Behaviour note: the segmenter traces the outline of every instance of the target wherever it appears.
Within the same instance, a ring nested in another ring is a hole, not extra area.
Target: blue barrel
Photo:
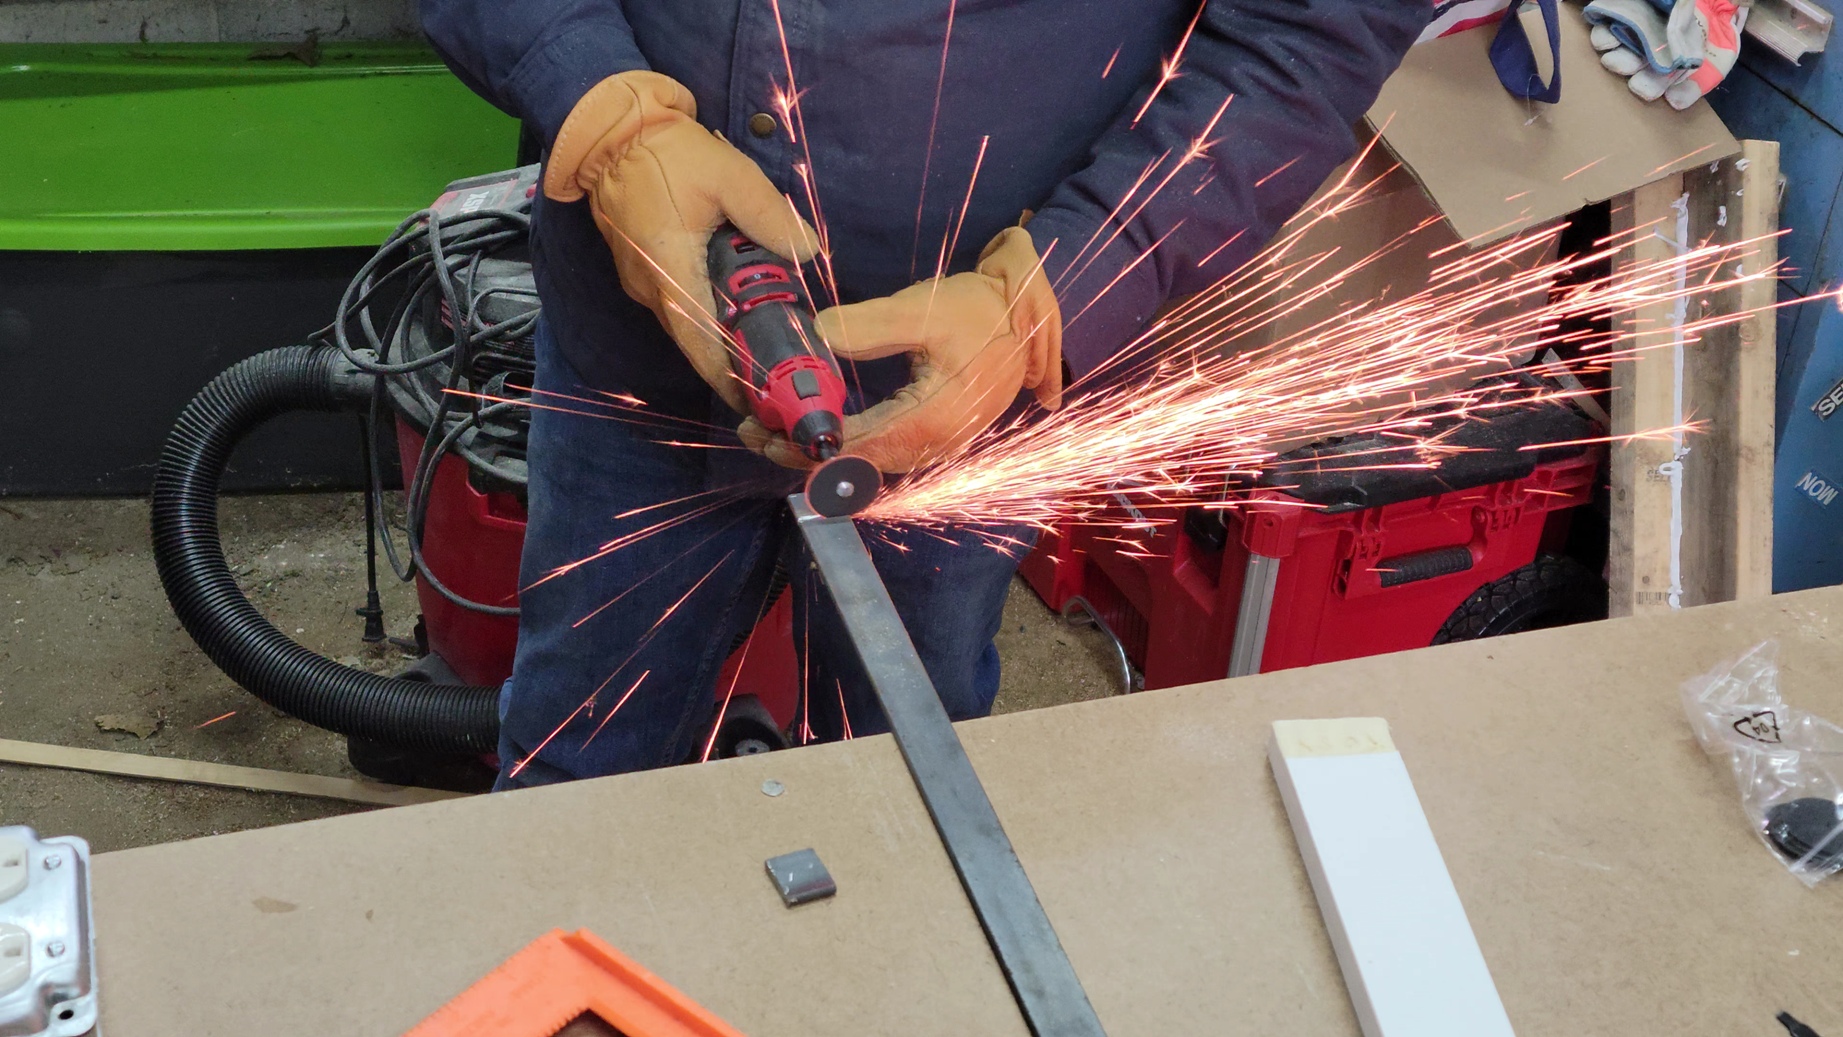
[[[1801,304],[1811,308],[1798,318],[1817,322],[1809,356],[1784,424],[1775,466],[1774,537],[1774,591],[1779,592],[1843,583],[1843,313],[1834,297]]]

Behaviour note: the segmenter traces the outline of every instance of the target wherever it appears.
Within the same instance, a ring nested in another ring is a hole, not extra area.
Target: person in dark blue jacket
[[[707,319],[706,240],[724,219],[771,249],[804,261],[817,252],[821,223],[840,304],[820,314],[819,329],[847,365],[854,398],[845,449],[904,473],[965,442],[1014,406],[1056,407],[1065,381],[1086,379],[1126,347],[1165,301],[1205,289],[1253,255],[1355,147],[1353,128],[1433,13],[1427,0],[1067,0],[421,0],[423,27],[442,57],[470,87],[538,133],[549,151],[531,236],[541,304],[536,390],[594,401],[612,394],[643,400],[652,425],[594,417],[595,406],[533,411],[519,643],[513,676],[502,691],[502,788],[685,762],[707,752],[718,701],[716,677],[733,644],[764,614],[777,565],[790,577],[805,689],[794,736],[822,740],[886,729],[855,654],[786,522],[779,496],[796,484],[796,452],[753,422]],[[988,713],[999,683],[994,632],[1028,529],[880,530],[871,553],[950,715],[960,720]]]

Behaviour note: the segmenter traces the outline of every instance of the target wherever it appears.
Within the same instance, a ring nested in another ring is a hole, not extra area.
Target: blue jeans
[[[796,645],[811,698],[802,708],[815,740],[886,731],[887,725],[843,625],[791,522],[784,499],[800,479],[740,449],[732,434],[671,422],[637,423],[590,401],[598,398],[562,356],[541,324],[529,447],[529,518],[521,566],[520,626],[513,676],[501,689],[501,789],[678,764],[699,758],[716,717],[716,677],[732,646],[764,614],[777,561],[790,577]],[[1011,577],[1034,532],[998,526],[984,531],[1025,544],[1001,552],[972,528],[916,530],[879,527],[865,541],[949,715],[960,720],[988,714],[998,687],[999,663],[993,642]],[[605,550],[605,556],[546,579],[553,571]],[[728,410],[713,402],[712,423],[736,422]],[[702,446],[670,445],[663,440],[702,442]]]

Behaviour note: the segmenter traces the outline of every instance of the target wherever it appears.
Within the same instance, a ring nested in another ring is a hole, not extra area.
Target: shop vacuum
[[[184,409],[164,445],[151,500],[155,562],[169,600],[186,630],[219,668],[258,698],[299,719],[346,736],[352,766],[378,780],[469,790],[487,788],[496,768],[498,684],[510,675],[517,630],[518,565],[525,525],[527,409],[538,302],[527,246],[537,165],[455,182],[428,208],[406,218],[348,286],[332,323],[301,344],[269,350],[236,364],[212,380]],[[421,658],[393,677],[348,667],[296,643],[266,620],[239,589],[223,553],[216,504],[225,467],[242,437],[269,419],[291,411],[346,412],[360,416],[365,454],[368,596],[361,609],[366,642],[385,637],[377,584],[377,544],[399,579],[416,581],[421,613],[413,646]],[[791,607],[784,594],[752,634],[762,645],[736,645],[712,692],[717,756],[742,755],[784,746],[797,707],[798,681],[791,640]],[[392,451],[401,468],[406,514],[400,544],[383,518],[382,491],[390,472],[379,454]]]

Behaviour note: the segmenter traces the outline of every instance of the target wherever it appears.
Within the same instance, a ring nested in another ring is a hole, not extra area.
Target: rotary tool
[[[748,238],[732,225],[724,224],[711,235],[707,264],[721,323],[733,341],[736,372],[746,385],[753,414],[769,431],[783,433],[808,458],[819,463],[807,481],[807,496],[815,511],[832,517],[853,514],[869,504],[881,487],[880,473],[865,459],[841,454],[846,390],[837,361],[813,327],[813,308],[796,265]]]

